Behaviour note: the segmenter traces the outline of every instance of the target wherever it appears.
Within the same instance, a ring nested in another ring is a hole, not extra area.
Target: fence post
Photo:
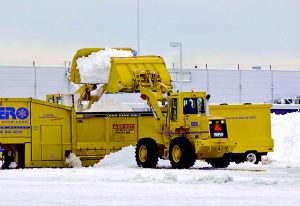
[[[37,98],[37,72],[35,64],[35,61],[33,61],[34,73],[34,90],[35,98]]]
[[[274,81],[273,76],[272,65],[269,66],[269,67],[271,74],[271,101],[273,104],[274,100]]]
[[[208,95],[209,93],[209,76],[208,69],[208,65],[207,64],[205,65],[206,71],[206,76],[207,84],[207,88],[206,89]]]

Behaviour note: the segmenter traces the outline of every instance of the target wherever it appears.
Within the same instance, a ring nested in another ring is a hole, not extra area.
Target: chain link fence
[[[273,65],[269,65],[269,69],[265,68],[256,69],[218,68],[197,68],[178,70],[180,69],[170,69],[170,74],[173,80],[174,90],[185,91],[205,91],[211,94],[211,102],[216,103],[246,103],[251,102],[255,103],[270,102],[276,99],[287,98],[291,98],[300,95],[300,85],[298,84],[300,77],[300,69],[295,68],[279,70],[280,66],[273,70]],[[63,61],[61,66],[41,66],[41,62],[32,62],[32,64],[27,66],[0,66],[0,97],[33,97],[39,99],[45,99],[45,94],[56,93],[72,93],[76,89],[68,79],[68,75],[70,71],[70,61]]]

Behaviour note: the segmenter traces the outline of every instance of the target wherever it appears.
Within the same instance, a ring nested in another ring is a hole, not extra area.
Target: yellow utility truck
[[[270,114],[271,104],[251,104],[231,105],[224,104],[220,105],[210,105],[210,113],[217,116],[221,116],[226,118],[228,132],[230,135],[229,141],[238,145],[232,150],[231,159],[237,163],[244,162],[244,161],[249,162],[256,164],[261,160],[261,155],[267,155],[268,152],[273,152],[274,144],[271,134],[271,123]]]
[[[77,109],[81,109],[82,101],[88,101],[88,108],[93,102],[98,101],[103,93],[139,92],[152,110],[153,114],[128,112],[97,113],[76,112],[74,107],[60,105],[58,96],[48,96],[49,102],[41,101],[29,98],[0,98],[0,145],[3,149],[5,161],[1,168],[8,168],[11,161],[16,161],[19,167],[66,167],[65,160],[72,152],[80,158],[84,165],[91,165],[109,153],[120,149],[125,146],[137,143],[136,152],[136,161],[139,166],[150,168],[155,168],[159,157],[169,159],[173,168],[188,168],[193,165],[196,159],[201,159],[207,161],[215,167],[227,167],[230,161],[230,153],[237,144],[229,140],[230,135],[227,130],[225,118],[208,115],[208,102],[209,96],[204,92],[173,92],[170,76],[167,70],[163,58],[156,56],[138,56],[136,57],[111,57],[111,68],[108,83],[101,85],[94,83],[84,83],[74,95],[74,104]],[[81,83],[79,70],[73,60],[70,80],[77,84]],[[76,54],[74,59],[84,56],[102,49],[83,49]]]
[[[84,166],[90,166],[97,162],[107,154],[118,150],[125,146],[131,145],[135,145],[139,136],[151,135],[154,134],[154,119],[152,113],[113,112],[115,113],[76,113],[73,107],[64,106],[30,98],[2,98],[0,101],[0,142],[5,160],[1,168],[8,168],[11,162],[15,161],[19,167],[64,167],[68,166],[65,162],[66,157],[72,152],[80,158]]]

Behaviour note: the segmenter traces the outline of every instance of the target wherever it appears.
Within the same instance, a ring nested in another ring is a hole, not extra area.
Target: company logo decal
[[[12,107],[0,107],[0,120],[16,120],[18,119],[23,120],[29,117],[29,112],[26,108],[22,107],[21,107],[16,110],[16,108]]]
[[[22,107],[20,108],[16,111],[16,115],[19,119],[23,120],[27,118],[29,115],[29,113],[27,109]]]
[[[198,126],[198,122],[191,122],[191,126],[194,127]]]

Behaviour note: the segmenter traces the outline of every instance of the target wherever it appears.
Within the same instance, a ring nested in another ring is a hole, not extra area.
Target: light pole
[[[170,42],[170,47],[179,47],[180,51],[180,73],[179,77],[181,78],[179,78],[180,84],[180,91],[182,88],[182,79],[183,81],[182,76],[182,43],[180,42]]]
[[[139,43],[139,37],[140,39],[139,34],[139,29],[140,31],[139,24],[140,24],[139,19],[139,0],[137,0],[137,55],[140,55],[139,46],[140,46]]]

